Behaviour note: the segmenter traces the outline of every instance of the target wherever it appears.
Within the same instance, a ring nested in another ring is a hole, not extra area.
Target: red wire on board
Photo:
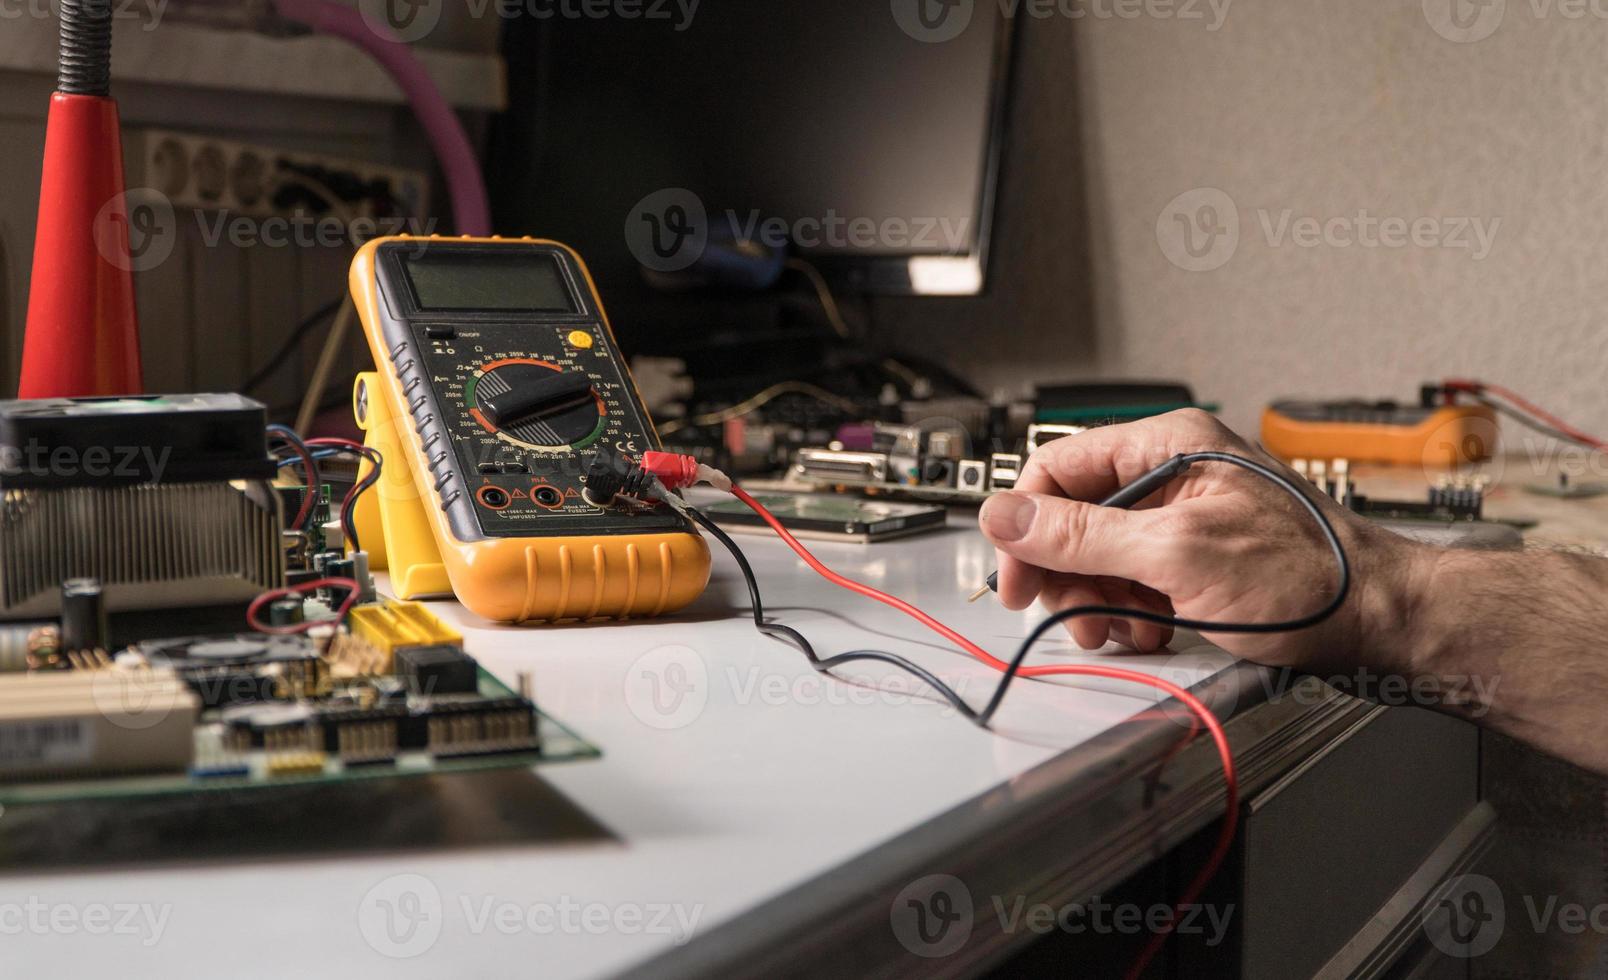
[[[338,625],[357,600],[361,587],[354,579],[340,577],[327,577],[290,588],[278,589],[263,593],[256,597],[248,607],[246,615],[248,625],[257,632],[274,635],[287,635],[303,633],[315,626],[323,624]],[[306,621],[288,626],[274,626],[261,622],[259,615],[268,604],[278,599],[290,597],[301,597],[304,592],[326,587],[338,588],[347,590],[347,596],[338,608],[334,619]]]

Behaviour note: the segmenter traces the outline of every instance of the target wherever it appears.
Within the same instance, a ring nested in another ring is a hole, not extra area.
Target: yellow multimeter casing
[[[1265,449],[1282,459],[1347,459],[1351,462],[1455,468],[1488,460],[1495,448],[1498,429],[1494,409],[1478,404],[1421,406],[1383,402],[1341,401],[1337,402],[1280,401],[1263,409],[1260,438]]]
[[[605,446],[637,459],[660,442],[618,349],[591,277],[578,255],[562,244],[530,239],[402,238],[378,238],[361,248],[351,265],[350,290],[378,369],[358,376],[353,407],[367,444],[383,454],[381,481],[359,500],[355,523],[374,567],[389,570],[393,592],[404,599],[451,593],[476,614],[502,623],[658,616],[679,609],[700,595],[709,577],[708,546],[686,519],[668,508],[599,508],[584,496],[584,467],[589,454]]]

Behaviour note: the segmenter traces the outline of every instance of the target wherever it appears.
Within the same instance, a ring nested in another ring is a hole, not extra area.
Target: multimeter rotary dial
[[[490,433],[518,446],[544,452],[582,451],[594,444],[605,432],[608,420],[608,407],[588,374],[549,362],[530,358],[511,358],[487,362],[473,372],[466,389],[466,404],[475,420]]]

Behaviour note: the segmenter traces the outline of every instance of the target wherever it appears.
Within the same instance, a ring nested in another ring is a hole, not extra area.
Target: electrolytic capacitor
[[[109,649],[109,625],[104,593],[101,582],[94,578],[75,578],[63,581],[61,608],[61,649],[71,652]]]
[[[304,601],[298,597],[288,597],[271,602],[268,608],[268,614],[269,625],[275,627],[285,627],[297,625],[305,621]]]

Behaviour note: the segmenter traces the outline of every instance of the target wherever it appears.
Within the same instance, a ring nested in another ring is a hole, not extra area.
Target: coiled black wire
[[[686,512],[730,552],[738,564],[750,593],[755,626],[761,633],[785,639],[802,649],[816,671],[827,673],[835,666],[855,661],[875,661],[889,664],[914,675],[930,686],[965,717],[982,727],[987,727],[1034,644],[1051,628],[1075,618],[1094,615],[1148,622],[1162,626],[1216,633],[1267,634],[1298,631],[1319,624],[1333,615],[1347,599],[1351,586],[1350,564],[1337,532],[1321,509],[1301,485],[1273,469],[1251,459],[1225,452],[1197,452],[1182,455],[1157,468],[1206,462],[1223,463],[1239,467],[1268,480],[1293,497],[1314,520],[1337,562],[1338,580],[1333,596],[1318,610],[1294,619],[1268,623],[1244,623],[1197,620],[1144,610],[1104,605],[1083,605],[1062,610],[1041,621],[1020,644],[986,706],[981,711],[971,708],[954,689],[925,669],[901,656],[883,651],[861,650],[822,659],[797,629],[767,621],[753,569],[737,544],[707,516],[689,506]]]
[[[60,30],[58,91],[67,94],[105,97],[110,94],[112,25],[112,0],[60,0]]]
[[[884,651],[856,651],[826,658],[819,657],[812,645],[798,630],[782,624],[772,623],[765,619],[762,601],[753,570],[742,550],[719,526],[696,508],[688,507],[687,512],[701,527],[728,549],[738,564],[750,594],[755,629],[764,634],[781,638],[797,646],[806,656],[815,670],[830,675],[831,668],[854,661],[875,661],[890,664],[915,676],[930,686],[966,718],[977,722],[978,714],[952,688],[927,670],[903,657]]]

